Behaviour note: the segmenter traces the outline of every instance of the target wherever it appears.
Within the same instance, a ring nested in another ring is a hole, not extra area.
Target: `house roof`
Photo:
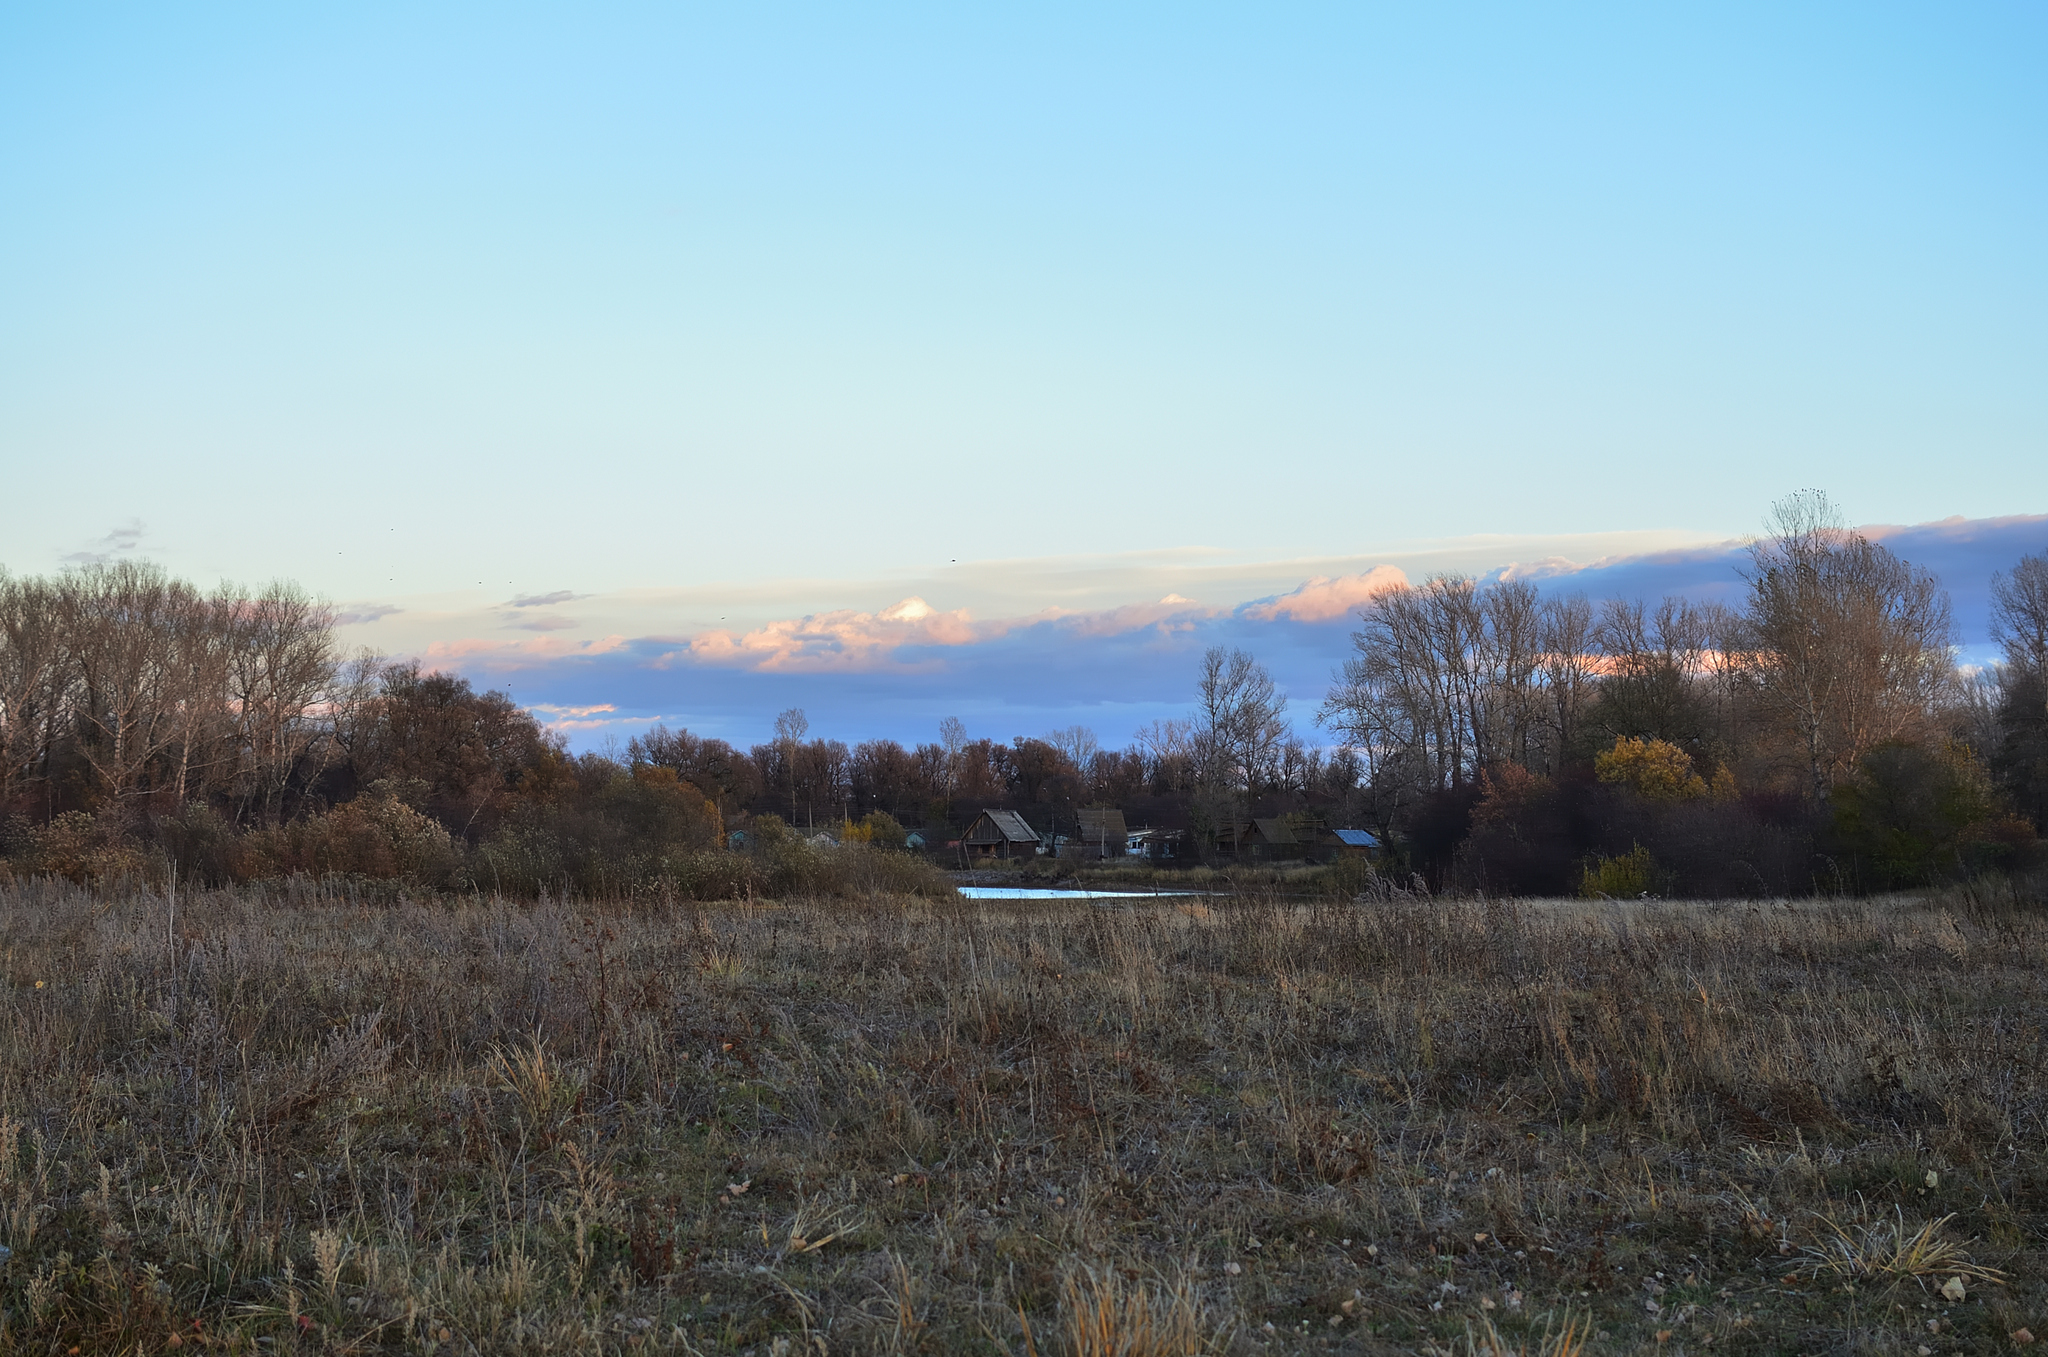
[[[1123,813],[1120,809],[1100,808],[1088,808],[1077,811],[1080,828],[1080,838],[1087,839],[1124,837],[1128,832]]]
[[[1269,844],[1290,844],[1295,842],[1295,838],[1286,822],[1276,818],[1255,818],[1252,822],[1260,834]]]
[[[1039,837],[1018,812],[1006,810],[989,810],[983,812],[965,836],[967,842],[999,842],[1038,843]],[[982,821],[987,821],[992,834],[984,831]]]
[[[1332,831],[1343,844],[1350,847],[1375,848],[1380,846],[1376,837],[1368,831],[1357,829],[1337,829]]]

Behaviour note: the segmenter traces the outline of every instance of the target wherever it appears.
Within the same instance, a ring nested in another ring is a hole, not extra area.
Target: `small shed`
[[[960,841],[968,857],[977,860],[994,860],[1037,856],[1040,846],[1040,837],[1018,812],[1006,810],[988,810],[977,816]]]

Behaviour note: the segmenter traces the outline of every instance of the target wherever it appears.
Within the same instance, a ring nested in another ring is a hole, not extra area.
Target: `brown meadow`
[[[31,880],[0,888],[5,1007],[0,1055],[0,1343],[13,1352],[1012,1352],[1988,1352],[2044,1335],[2044,967],[2048,917],[1991,887],[1913,898],[1717,903],[1283,899],[1254,889],[1201,903],[979,905],[893,897],[706,905],[416,898],[298,882],[166,899]]]

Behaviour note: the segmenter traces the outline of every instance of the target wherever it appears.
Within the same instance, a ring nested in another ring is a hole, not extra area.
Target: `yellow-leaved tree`
[[[1595,771],[1600,782],[1626,785],[1645,799],[1663,801],[1689,800],[1707,796],[1711,789],[1695,770],[1690,756],[1678,746],[1660,739],[1644,739],[1624,736],[1618,738],[1610,749],[1595,757]]]

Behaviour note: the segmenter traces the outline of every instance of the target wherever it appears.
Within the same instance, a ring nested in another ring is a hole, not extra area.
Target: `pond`
[[[1135,900],[1157,898],[1186,897],[1209,893],[1190,890],[1175,890],[1150,892],[1018,887],[1014,886],[969,886],[958,886],[960,896],[967,899],[984,900]]]

